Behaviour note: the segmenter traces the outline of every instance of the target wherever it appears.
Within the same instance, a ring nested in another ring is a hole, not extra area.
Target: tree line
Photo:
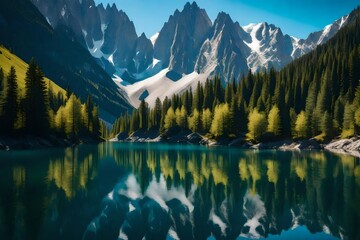
[[[46,136],[52,134],[74,141],[79,141],[80,138],[87,137],[97,139],[100,135],[100,128],[104,125],[99,122],[98,109],[94,104],[92,99],[89,95],[87,99],[83,104],[67,87],[66,95],[61,92],[55,93],[50,82],[47,86],[44,75],[39,66],[38,67],[33,59],[28,66],[25,77],[25,91],[21,91],[18,85],[18,77],[16,73],[15,67],[12,66],[7,76],[0,67],[0,135],[17,136],[26,134],[42,136]]]
[[[215,138],[226,137],[238,137],[245,136],[248,140],[257,142],[269,139],[278,139],[287,138],[302,139],[315,137],[319,140],[331,139],[336,136],[350,137],[358,134],[360,129],[360,33],[359,8],[352,14],[356,17],[353,22],[339,31],[336,36],[312,52],[296,60],[280,71],[271,70],[260,73],[252,73],[251,70],[238,81],[234,80],[226,84],[218,77],[212,80],[207,80],[203,85],[199,83],[195,89],[190,89],[181,94],[177,94],[163,100],[157,99],[154,108],[150,109],[145,101],[141,101],[139,108],[131,113],[124,114],[116,121],[111,132],[113,136],[119,133],[126,133],[130,134],[138,130],[158,130],[165,137],[175,129],[181,130],[186,129],[208,135]]]

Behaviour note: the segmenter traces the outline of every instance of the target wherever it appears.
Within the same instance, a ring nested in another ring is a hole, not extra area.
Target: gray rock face
[[[218,16],[210,32],[210,38],[207,39],[202,46],[194,69],[199,73],[212,72],[212,74],[220,74],[225,80],[238,79],[243,72],[247,72],[248,68],[246,58],[246,56],[250,54],[250,48],[244,44],[240,35],[244,33],[238,23],[234,23],[228,14],[222,12]]]
[[[133,64],[132,68],[130,72],[140,73],[144,71],[152,64],[154,51],[153,50],[153,46],[150,40],[146,37],[144,33],[136,40],[135,56],[133,59]]]
[[[176,11],[169,19],[160,32],[154,48],[154,57],[162,61],[164,67],[169,66],[169,69],[181,74],[182,73],[187,74],[193,72],[200,48],[207,36],[212,24],[204,9],[200,9],[194,1],[192,4],[188,3],[185,6],[182,12]]]
[[[291,56],[293,49],[292,38],[288,35],[283,35],[282,30],[272,24],[264,23],[255,24],[251,24],[243,28],[249,34],[249,38],[243,41],[252,49],[251,54],[247,58],[248,66],[255,72],[274,67],[276,70],[281,68],[293,60]]]

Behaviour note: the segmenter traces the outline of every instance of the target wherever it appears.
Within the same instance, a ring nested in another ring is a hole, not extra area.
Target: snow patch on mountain
[[[153,46],[155,46],[156,40],[157,40],[159,36],[159,32],[156,32],[151,38],[150,36],[150,40]]]
[[[166,74],[170,72],[169,68],[167,68],[162,70],[154,76],[150,77],[138,82],[131,84],[125,81],[119,76],[114,76],[113,81],[124,91],[125,91],[128,97],[129,101],[134,107],[138,107],[140,104],[140,97],[146,90],[148,93],[148,97],[147,95],[146,101],[151,108],[155,106],[155,102],[158,97],[163,101],[167,96],[171,96],[174,94],[179,94],[184,92],[191,87],[194,89],[196,88],[198,82],[204,83],[210,74],[211,73],[211,69],[204,73],[200,74],[196,72],[191,73],[187,75],[183,75],[181,79],[174,81],[168,78]]]
[[[259,66],[265,65],[266,59],[263,52],[261,51],[261,47],[263,47],[262,41],[258,39],[256,35],[262,25],[262,23],[257,23],[259,24],[250,24],[246,26],[242,27],[246,32],[250,34],[251,38],[251,42],[246,42],[244,39],[244,43],[252,50],[252,53],[248,56],[247,60],[249,68],[254,72],[256,72]]]

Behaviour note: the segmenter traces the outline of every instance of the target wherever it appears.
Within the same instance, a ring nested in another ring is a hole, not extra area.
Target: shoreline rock
[[[235,139],[223,138],[216,140],[208,138],[198,133],[193,133],[190,131],[184,130],[175,133],[165,138],[160,136],[159,131],[137,131],[129,136],[126,134],[120,134],[110,141],[117,142],[151,142],[174,143],[199,145],[212,146],[224,146],[235,147],[241,149],[249,149],[264,150],[268,149],[287,151],[314,150],[324,150],[336,153],[349,154],[356,157],[360,157],[360,138],[334,140],[329,143],[321,144],[313,138],[309,139],[296,141],[289,139],[268,142],[264,142],[256,144],[246,141],[244,136]]]
[[[360,138],[358,138],[354,137],[356,138],[335,140],[331,142],[324,147],[325,150],[335,153],[344,154],[348,154],[360,158]]]

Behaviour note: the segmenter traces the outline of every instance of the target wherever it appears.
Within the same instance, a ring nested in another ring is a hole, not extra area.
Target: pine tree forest
[[[25,94],[21,95],[21,92],[18,86],[18,79],[15,68],[11,67],[9,73],[5,73],[1,68],[0,71],[0,135],[19,136],[28,134],[29,135],[45,136],[51,134],[68,139],[75,142],[84,137],[96,139],[100,136],[100,129],[103,124],[99,120],[98,113],[98,109],[94,104],[90,95],[83,104],[68,88],[66,97],[59,91],[56,95],[52,89],[51,83],[47,85],[44,78],[44,75],[41,70],[32,59],[28,67],[25,78]]]
[[[250,71],[239,79],[235,79],[231,82],[225,83],[218,77],[207,81],[203,86],[199,83],[195,89],[190,89],[179,95],[174,95],[163,100],[157,99],[154,108],[150,109],[143,99],[138,109],[121,116],[115,123],[111,132],[112,137],[121,132],[130,134],[138,130],[159,130],[162,136],[166,136],[175,130],[188,130],[209,136],[216,139],[223,137],[229,138],[244,137],[250,141],[255,142],[278,139],[305,139],[314,137],[320,141],[329,140],[339,136],[345,138],[360,134],[360,23],[358,18],[354,24],[340,30],[338,34],[325,45],[319,46],[316,50],[293,62],[280,71],[271,70],[260,73],[254,73]]]

